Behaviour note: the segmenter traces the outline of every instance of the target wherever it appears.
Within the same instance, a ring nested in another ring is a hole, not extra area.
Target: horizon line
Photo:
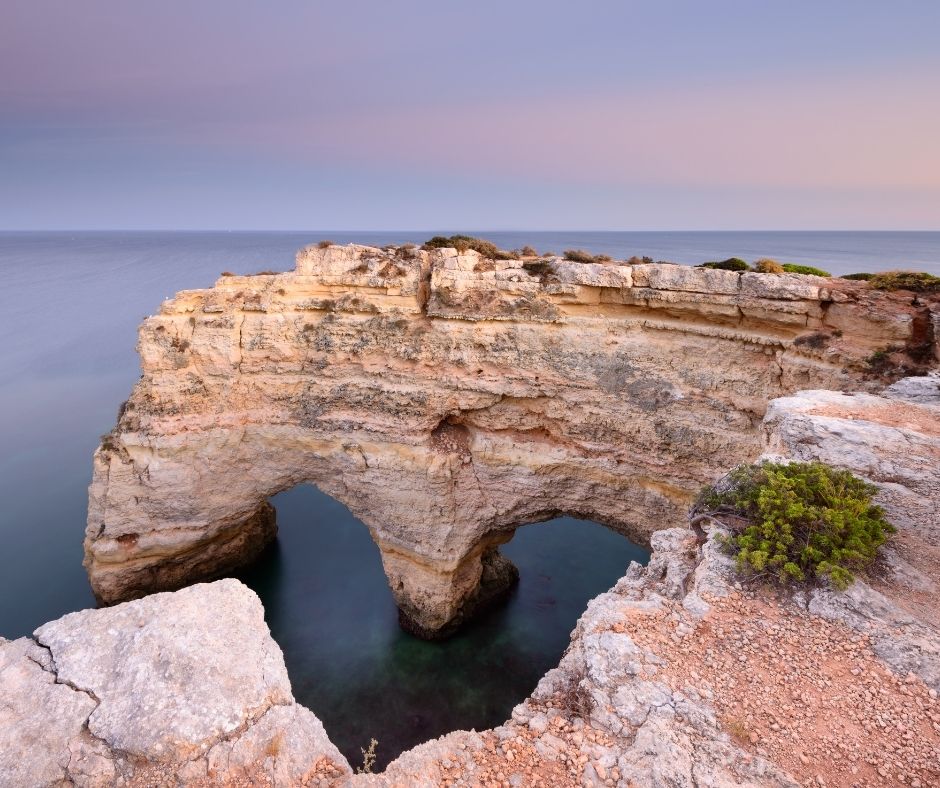
[[[33,233],[37,232],[60,233],[148,232],[163,233],[339,233],[347,234],[364,233],[429,233],[434,234],[451,233],[455,234],[474,233],[552,233],[556,234],[573,233],[767,233],[843,233],[864,234],[887,233],[940,233],[940,228],[915,228],[895,229],[889,228],[867,229],[835,228],[819,229],[781,228],[733,229],[724,228],[714,229],[581,229],[577,228],[548,230],[527,228],[499,229],[494,228],[453,230],[404,228],[400,229],[344,229],[340,228],[314,229],[295,228],[287,229],[257,228],[238,229],[226,228],[173,228],[169,227],[149,228],[87,228],[45,228],[0,228],[0,233]]]

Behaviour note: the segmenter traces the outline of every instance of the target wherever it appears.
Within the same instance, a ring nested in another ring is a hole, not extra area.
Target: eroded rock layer
[[[772,588],[741,581],[715,530],[703,539],[687,526],[654,531],[649,566],[632,565],[613,588],[590,602],[557,669],[551,670],[505,724],[488,732],[457,731],[403,753],[381,774],[353,774],[312,713],[294,703],[280,653],[270,637],[257,596],[233,579],[203,584],[102,610],[77,612],[39,628],[32,638],[0,642],[0,784],[103,786],[395,786],[700,786],[909,786],[921,788],[940,782],[940,622],[936,616],[940,377],[903,380],[877,396],[813,390],[772,402],[763,426],[762,447],[768,455],[827,461],[868,477],[898,531],[878,564],[843,592],[823,586]]]
[[[643,543],[660,524],[676,521],[697,489],[733,464],[760,454],[760,421],[770,399],[803,388],[863,388],[884,348],[935,353],[930,307],[904,295],[873,292],[862,283],[789,275],[746,274],[669,265],[581,264],[557,259],[492,261],[471,252],[333,246],[301,250],[294,273],[222,277],[212,289],[181,292],[141,325],[138,346],[144,374],[95,456],[84,559],[96,594],[108,603],[216,576],[253,558],[276,532],[268,497],[308,481],[347,505],[369,528],[380,549],[392,591],[408,627],[427,636],[446,632],[479,602],[495,598],[514,579],[495,551],[519,525],[567,512],[605,523]]]

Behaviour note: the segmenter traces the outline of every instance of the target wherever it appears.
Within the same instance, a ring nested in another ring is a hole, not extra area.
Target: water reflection
[[[610,587],[634,559],[645,563],[649,553],[599,525],[566,517],[520,529],[503,551],[520,568],[521,580],[508,601],[445,642],[428,643],[406,634],[398,627],[396,610],[383,573],[379,553],[364,525],[333,499],[310,486],[301,486],[275,497],[281,536],[253,568],[239,576],[262,596],[270,629],[284,651],[296,698],[319,715],[332,739],[355,765],[362,760],[359,750],[373,736],[379,741],[377,765],[381,768],[404,749],[457,728],[487,728],[504,722],[514,705],[530,693],[542,675],[556,664],[567,645],[571,629],[590,598]]]

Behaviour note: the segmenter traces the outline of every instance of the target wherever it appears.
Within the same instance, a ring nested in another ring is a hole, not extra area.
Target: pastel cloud
[[[833,226],[938,227],[940,216],[940,57],[931,34],[940,24],[940,5],[925,1],[894,8],[866,2],[794,3],[672,2],[650,7],[602,1],[585,8],[554,2],[463,6],[425,2],[325,6],[289,0],[275,13],[247,0],[131,6],[51,0],[11,0],[5,41],[0,38],[0,160],[0,212],[15,226],[108,226],[113,222],[142,226],[295,225],[314,208],[338,227],[386,226],[392,215],[411,226],[461,225],[470,205],[483,224],[530,223],[537,205],[542,226],[611,226],[625,211],[650,226]],[[200,216],[168,197],[176,186],[213,205]],[[233,193],[233,180],[270,195],[252,221],[249,196]],[[335,199],[344,182],[370,192],[375,202]],[[460,196],[449,212],[429,195],[448,191]],[[477,203],[497,188],[513,197],[491,196],[489,212]],[[137,215],[127,206],[128,193],[139,202]]]
[[[516,177],[560,179],[586,183],[630,184],[749,185],[789,187],[829,187],[940,190],[940,103],[922,101],[933,90],[940,91],[940,81],[906,82],[902,91],[890,80],[865,78],[836,84],[720,86],[714,89],[664,93],[636,91],[628,94],[590,97],[564,96],[528,101],[462,103],[371,112],[351,111],[338,114],[304,114],[245,123],[225,138],[225,144],[279,150],[295,156],[418,167],[465,174],[487,172]],[[194,144],[212,132],[212,124],[192,131]]]

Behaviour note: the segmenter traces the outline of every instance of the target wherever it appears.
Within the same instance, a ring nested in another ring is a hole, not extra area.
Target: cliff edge
[[[877,395],[811,390],[773,401],[760,430],[764,456],[826,461],[865,476],[878,487],[878,499],[899,529],[882,562],[843,592],[822,586],[783,589],[743,584],[714,530],[704,538],[686,526],[654,531],[649,566],[632,565],[615,587],[588,603],[563,658],[501,727],[484,732],[458,731],[404,753],[381,774],[353,774],[312,713],[294,703],[279,650],[270,638],[257,597],[234,579],[63,617],[38,629],[32,638],[0,642],[0,779],[3,785],[342,786],[694,786],[930,786],[940,782],[940,626],[936,617],[940,443],[940,377],[903,380]]]
[[[760,453],[760,422],[771,399],[803,389],[861,390],[880,385],[877,364],[890,351],[924,359],[936,353],[936,304],[870,289],[863,283],[815,277],[731,272],[663,264],[577,263],[557,258],[495,260],[450,249],[375,248],[355,245],[304,248],[294,272],[221,277],[212,289],[179,292],[141,325],[138,345],[143,375],[95,456],[85,540],[85,564],[97,597],[108,604],[218,576],[253,559],[277,531],[269,496],[308,481],[343,503],[368,526],[378,548],[405,627],[425,637],[446,634],[513,583],[515,570],[497,550],[520,525],[566,513],[599,521],[642,543],[664,522],[679,522],[695,492],[730,466]]]

